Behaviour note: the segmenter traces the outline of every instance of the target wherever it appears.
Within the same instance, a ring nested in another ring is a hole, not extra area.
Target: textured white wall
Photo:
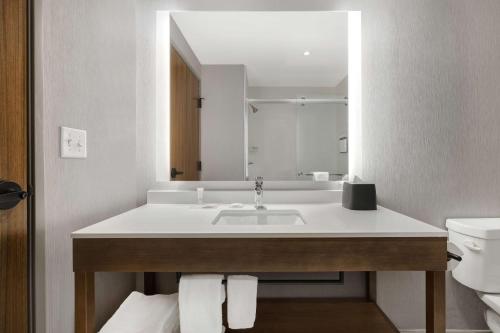
[[[495,0],[472,1],[468,0],[285,0],[280,1],[256,0],[140,0],[137,32],[146,38],[151,31],[154,37],[154,9],[214,10],[362,10],[363,100],[363,171],[365,178],[376,182],[380,201],[383,205],[435,225],[442,227],[447,216],[491,216],[500,214],[500,150],[500,110],[499,77],[500,59],[500,21],[498,17],[500,2]],[[423,328],[423,276],[419,273],[381,273],[378,280],[379,303],[400,328]],[[448,327],[453,328],[484,328],[482,305],[473,292],[448,278]],[[151,73],[151,58],[147,55],[155,45],[143,39],[138,46],[138,74],[144,81]],[[144,181],[140,186],[144,189],[154,185],[154,150],[145,154],[149,159],[139,161]],[[150,118],[154,111],[150,98],[138,97],[142,117]],[[147,134],[150,123],[142,120],[141,133]],[[154,139],[141,137],[140,141],[154,143]]]
[[[135,2],[130,0],[89,0],[83,1],[61,0],[36,1],[36,111],[36,192],[37,214],[36,218],[37,248],[37,333],[68,333],[74,330],[72,248],[70,234],[73,231],[135,207],[137,199],[135,172],[136,157],[135,80]],[[105,320],[135,286],[134,274],[97,274],[96,281],[97,297],[96,301],[98,326]],[[66,159],[59,158],[59,129],[61,125],[87,129],[88,158],[84,160]]]
[[[379,202],[387,207],[443,228],[446,217],[495,216],[500,214],[500,123],[500,56],[500,40],[499,1],[384,1],[363,13],[363,55],[364,63],[363,128],[364,178],[376,182]],[[412,310],[423,307],[423,275],[419,273],[379,273],[378,289],[382,306],[399,325],[406,328],[422,328],[423,314]],[[450,328],[484,328],[481,312],[484,307],[472,291],[460,285],[448,275],[447,284],[448,320]]]

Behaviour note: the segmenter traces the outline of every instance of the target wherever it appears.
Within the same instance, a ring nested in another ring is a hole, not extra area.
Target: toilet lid
[[[447,228],[451,231],[457,232],[466,235],[479,238],[486,239],[500,239],[500,218],[454,218],[452,219],[447,219],[446,224]]]
[[[478,292],[478,295],[482,301],[488,305],[492,310],[498,314],[500,314],[500,294],[490,294]]]

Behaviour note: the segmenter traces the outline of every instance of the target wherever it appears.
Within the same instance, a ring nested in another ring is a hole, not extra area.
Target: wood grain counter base
[[[301,272],[373,271],[426,271],[426,294],[427,332],[445,333],[445,272],[447,268],[446,237],[413,237],[407,238],[396,237],[392,238],[234,238],[207,239],[203,238],[73,238],[73,265],[75,273],[76,333],[95,333],[94,294],[94,272]],[[333,303],[327,303],[303,305],[320,307],[326,323],[314,323],[337,332],[396,332],[394,327],[374,303],[366,302],[355,305]],[[272,307],[263,303],[259,312],[260,319],[276,315],[276,322],[266,324],[258,322],[255,329],[247,332],[279,332],[288,333],[299,332],[294,328],[299,326],[297,319],[305,328],[310,318],[306,314],[296,317],[272,314]],[[357,314],[344,315],[342,326],[336,327],[329,323],[337,314],[332,310],[344,305],[353,307]],[[360,321],[365,319],[374,324],[366,330],[359,329]],[[284,303],[281,308],[300,312],[295,303],[289,304]],[[353,329],[338,330],[351,324]]]
[[[73,240],[73,267],[75,272],[82,271],[88,272],[107,271],[134,272],[310,272],[356,271],[446,271],[446,238],[278,238],[274,239],[264,238],[243,239],[235,238],[213,239],[186,239],[182,238],[168,239],[145,238],[141,239],[113,238],[81,238]]]

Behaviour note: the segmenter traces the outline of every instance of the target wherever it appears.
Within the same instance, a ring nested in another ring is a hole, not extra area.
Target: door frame
[[[34,10],[35,0],[25,0],[27,5],[27,10],[26,14],[27,18],[27,45],[26,49],[27,55],[27,85],[26,89],[27,93],[27,137],[27,168],[28,172],[27,176],[29,196],[27,202],[27,216],[28,230],[27,241],[28,249],[27,254],[28,270],[27,268],[28,278],[28,332],[32,333],[36,332],[35,303],[35,220],[35,178],[35,115],[34,94],[35,90],[34,69],[34,38],[35,34],[34,27]]]

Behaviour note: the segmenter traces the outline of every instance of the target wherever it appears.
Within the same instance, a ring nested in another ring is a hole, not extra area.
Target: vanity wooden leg
[[[377,279],[376,275],[377,273],[373,271],[371,272],[366,272],[366,282],[367,288],[366,286],[367,291],[367,295],[366,296],[368,301],[376,302],[377,300],[377,292],[376,287],[377,283],[376,279]]]
[[[75,333],[95,333],[95,291],[94,272],[75,272]]]
[[[426,333],[445,333],[446,327],[446,306],[445,297],[446,292],[445,287],[445,271],[426,271]]]
[[[143,276],[144,280],[144,294],[147,295],[154,295],[156,292],[156,274],[153,272],[145,272]]]

